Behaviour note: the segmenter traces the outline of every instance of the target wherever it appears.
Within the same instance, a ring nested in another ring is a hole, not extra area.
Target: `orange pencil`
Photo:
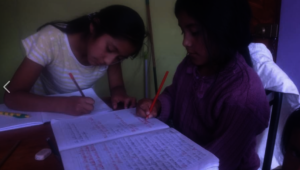
[[[156,95],[150,107],[149,112],[151,113],[152,110],[154,106],[159,95],[162,88],[167,77],[169,72],[167,70],[162,81],[160,85]],[[150,118],[149,117],[149,115],[147,115],[146,119]]]
[[[85,97],[84,93],[82,91],[76,81],[72,73],[69,73],[70,78],[71,78],[76,86],[80,92],[83,98],[84,97]]]

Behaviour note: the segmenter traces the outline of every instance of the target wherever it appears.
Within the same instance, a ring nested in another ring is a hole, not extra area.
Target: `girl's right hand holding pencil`
[[[143,99],[139,101],[137,107],[136,112],[138,116],[145,117],[146,119],[154,117],[157,117],[159,112],[160,112],[161,106],[161,104],[159,100],[157,100],[164,83],[167,77],[169,72],[167,70],[166,72],[163,79],[161,83],[154,99],[153,100],[149,99]]]
[[[148,115],[148,118],[157,117],[159,112],[161,108],[161,104],[159,100],[157,100],[151,112],[151,114],[149,110],[151,106],[151,105],[153,102],[153,100],[149,99],[143,99],[138,102],[136,110],[136,114],[141,117],[146,118]]]
[[[95,103],[93,99],[88,97],[84,97],[75,96],[71,97],[67,97],[64,103],[62,103],[65,111],[63,112],[70,115],[72,115],[77,116],[90,113],[94,108],[94,103]]]

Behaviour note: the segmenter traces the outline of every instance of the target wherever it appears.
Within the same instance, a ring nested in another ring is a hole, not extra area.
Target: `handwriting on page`
[[[108,113],[104,115],[95,115],[87,117],[83,117],[79,119],[64,120],[59,122],[60,129],[62,129],[62,134],[68,143],[69,145],[76,144],[82,144],[91,142],[98,142],[116,138],[119,137],[145,132],[158,129],[167,128],[167,125],[155,119],[150,120],[146,120],[138,117],[133,114],[127,110],[123,111],[115,112]]]
[[[131,169],[140,170],[159,170],[188,169],[193,168],[190,166],[195,166],[195,163],[199,163],[206,155],[200,147],[191,142],[185,137],[179,133],[171,129],[167,129],[154,132],[152,132],[124,138],[122,138],[106,142],[82,147],[70,150],[62,151],[63,158],[68,157],[69,162],[65,162],[66,167],[70,167],[70,169],[79,169],[94,170],[98,169],[105,170]]]

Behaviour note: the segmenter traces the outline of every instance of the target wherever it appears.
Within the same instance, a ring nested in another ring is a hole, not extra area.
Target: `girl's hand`
[[[149,117],[147,118],[157,117],[158,113],[161,108],[161,104],[159,100],[156,100],[156,102],[153,108],[151,114],[149,110],[152,104],[153,100],[149,99],[143,99],[139,101],[137,105],[136,114],[141,117],[146,118],[148,115]]]
[[[118,93],[120,94],[116,94],[112,95],[111,99],[112,105],[112,106],[114,110],[117,109],[118,103],[124,103],[124,107],[125,109],[130,108],[131,108],[135,107],[136,103],[136,99],[132,97],[127,96],[129,95]]]
[[[136,99],[127,95],[124,85],[123,77],[122,74],[121,63],[117,63],[119,64],[112,65],[108,67],[108,77],[110,90],[111,94],[111,98],[112,106],[114,110],[117,109],[118,103],[124,103],[124,107],[125,109],[135,107],[136,101]]]
[[[90,113],[94,108],[94,103],[95,103],[93,99],[88,97],[83,97],[75,96],[73,97],[67,97],[64,103],[61,103],[65,106],[63,106],[65,109],[64,113],[75,116],[77,116]]]

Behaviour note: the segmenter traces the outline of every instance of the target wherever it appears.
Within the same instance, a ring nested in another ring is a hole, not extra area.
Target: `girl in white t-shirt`
[[[129,57],[135,57],[141,49],[145,35],[145,29],[143,21],[137,12],[127,7],[120,5],[112,5],[87,16],[83,16],[68,22],[54,22],[48,23],[39,28],[37,33],[26,38],[22,42],[26,52],[26,57],[23,61],[14,75],[8,88],[11,92],[5,94],[4,101],[7,106],[12,109],[27,111],[33,111],[56,112],[74,115],[78,115],[90,113],[93,110],[94,100],[88,97],[47,97],[44,95],[73,92],[78,90],[69,76],[69,72],[73,74],[81,89],[91,88],[99,78],[103,76],[107,71],[112,102],[114,110],[119,102],[123,102],[125,108],[135,106],[135,99],[127,95],[124,86],[121,69],[121,62]]]

